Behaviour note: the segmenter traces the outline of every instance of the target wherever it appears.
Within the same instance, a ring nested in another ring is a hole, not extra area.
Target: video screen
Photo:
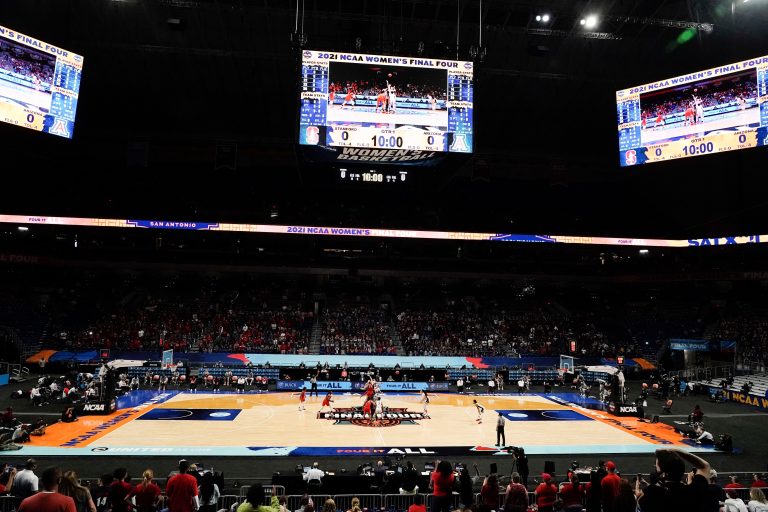
[[[619,133],[620,164],[628,166],[768,145],[768,57],[761,57],[617,92],[617,109]]]
[[[83,60],[81,56],[7,28],[0,26],[0,121],[27,128],[72,139],[80,84]]]
[[[303,55],[301,86],[300,144],[347,148],[368,148],[378,150],[458,152],[469,154],[472,150],[473,80],[473,66],[471,62],[451,61],[423,58],[396,57],[311,51],[307,50]]]

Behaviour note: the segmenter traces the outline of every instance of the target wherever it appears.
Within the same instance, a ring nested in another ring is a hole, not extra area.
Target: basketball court
[[[506,418],[506,446],[524,446],[528,454],[551,454],[650,453],[663,446],[683,446],[692,451],[709,451],[683,442],[670,426],[639,421],[634,418],[618,418],[597,409],[599,402],[573,393],[484,395],[430,394],[430,403],[425,416],[420,395],[415,393],[385,393],[382,400],[386,408],[383,418],[373,422],[361,414],[362,397],[357,393],[335,394],[332,414],[319,414],[323,396],[308,398],[305,411],[299,410],[298,396],[289,392],[255,393],[250,394],[135,391],[118,399],[118,411],[108,416],[83,416],[76,423],[52,425],[44,436],[35,438],[16,455],[59,456],[93,454],[116,455],[207,455],[254,456],[299,455],[328,456],[391,453],[393,449],[406,453],[451,455],[468,454],[508,455],[508,451],[496,446],[496,425],[499,412]],[[473,399],[486,408],[479,424]]]

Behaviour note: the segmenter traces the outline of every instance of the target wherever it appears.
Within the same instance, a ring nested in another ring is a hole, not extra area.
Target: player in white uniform
[[[741,111],[744,111],[746,108],[746,100],[740,95],[738,95],[736,99],[737,103],[738,104]]]
[[[387,89],[389,93],[389,112],[394,113],[396,110],[396,91],[395,87],[387,82]]]
[[[431,110],[436,110],[437,102],[436,98],[430,95],[427,95],[427,100],[431,107]]]
[[[423,395],[421,401],[424,405],[423,411],[425,415],[426,414],[428,413],[428,406],[430,402],[430,400],[429,396],[425,390],[421,390]]]
[[[704,112],[703,108],[703,104],[700,98],[698,98],[694,93],[693,97],[696,113],[696,123],[703,123]]]
[[[476,407],[477,411],[477,416],[476,421],[478,424],[482,423],[482,414],[484,413],[485,409],[482,405],[477,402],[477,400],[473,400],[473,405]]]

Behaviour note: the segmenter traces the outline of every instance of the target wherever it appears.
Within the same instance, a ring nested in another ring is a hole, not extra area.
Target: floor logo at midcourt
[[[400,425],[416,425],[418,420],[430,419],[426,413],[421,412],[409,411],[405,408],[385,408],[383,412],[378,414],[372,415],[364,413],[361,406],[351,408],[337,408],[330,412],[324,412],[318,413],[317,418],[324,420],[333,420],[335,425],[342,424],[350,424],[359,426],[374,427],[388,427]]]

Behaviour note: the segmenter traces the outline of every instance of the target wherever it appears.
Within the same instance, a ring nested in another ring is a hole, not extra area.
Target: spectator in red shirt
[[[127,480],[129,480],[128,472],[126,468],[118,468],[113,473],[114,480],[110,486],[109,495],[109,500],[112,504],[112,512],[128,512],[132,510],[132,505],[125,500],[126,496],[130,494],[133,489],[131,485]]]
[[[499,502],[499,493],[500,491],[497,477],[494,473],[485,478],[485,480],[481,489],[481,501],[492,510],[498,510]]]
[[[758,474],[754,474],[753,477],[753,481],[751,485],[751,487],[756,488],[768,488],[768,484],[764,479],[764,477]]]
[[[433,499],[431,508],[431,512],[449,512],[451,505],[451,496],[455,478],[451,464],[447,461],[439,461],[436,467],[436,470],[432,472],[430,479],[430,487],[433,491]]]
[[[729,489],[733,488],[737,489],[741,489],[746,488],[740,482],[738,476],[732,475],[730,477],[730,483],[726,484],[723,489]]]
[[[541,473],[542,482],[535,488],[536,502],[539,512],[552,512],[558,489],[551,481],[551,476],[547,473]]]
[[[563,484],[560,489],[560,494],[562,499],[565,512],[581,512],[585,497],[585,487],[581,485],[577,474],[572,472],[568,483]]]
[[[62,474],[60,468],[54,467],[50,467],[43,471],[40,479],[43,489],[43,491],[26,498],[21,503],[17,512],[76,512],[75,501],[70,497],[58,493],[58,485]]]
[[[414,501],[412,505],[408,508],[408,512],[427,512],[424,502],[423,496],[417,493],[414,497]]]
[[[511,476],[511,482],[508,486],[506,492],[504,507],[504,512],[526,512],[528,508],[528,495],[526,487],[521,483],[523,478],[515,471]]]
[[[143,481],[139,484],[130,492],[126,498],[129,501],[135,497],[136,509],[137,512],[156,512],[158,503],[161,501],[161,489],[153,481],[154,475],[152,469],[146,469],[143,473]]]
[[[603,512],[613,512],[615,500],[619,493],[619,488],[621,479],[616,473],[616,465],[611,461],[606,461],[605,466],[608,473],[601,481],[601,492]]]
[[[187,460],[182,459],[179,463],[179,473],[170,478],[167,485],[166,491],[169,512],[194,512],[198,507],[196,507],[198,492],[197,480],[192,475],[186,474],[190,466]]]

